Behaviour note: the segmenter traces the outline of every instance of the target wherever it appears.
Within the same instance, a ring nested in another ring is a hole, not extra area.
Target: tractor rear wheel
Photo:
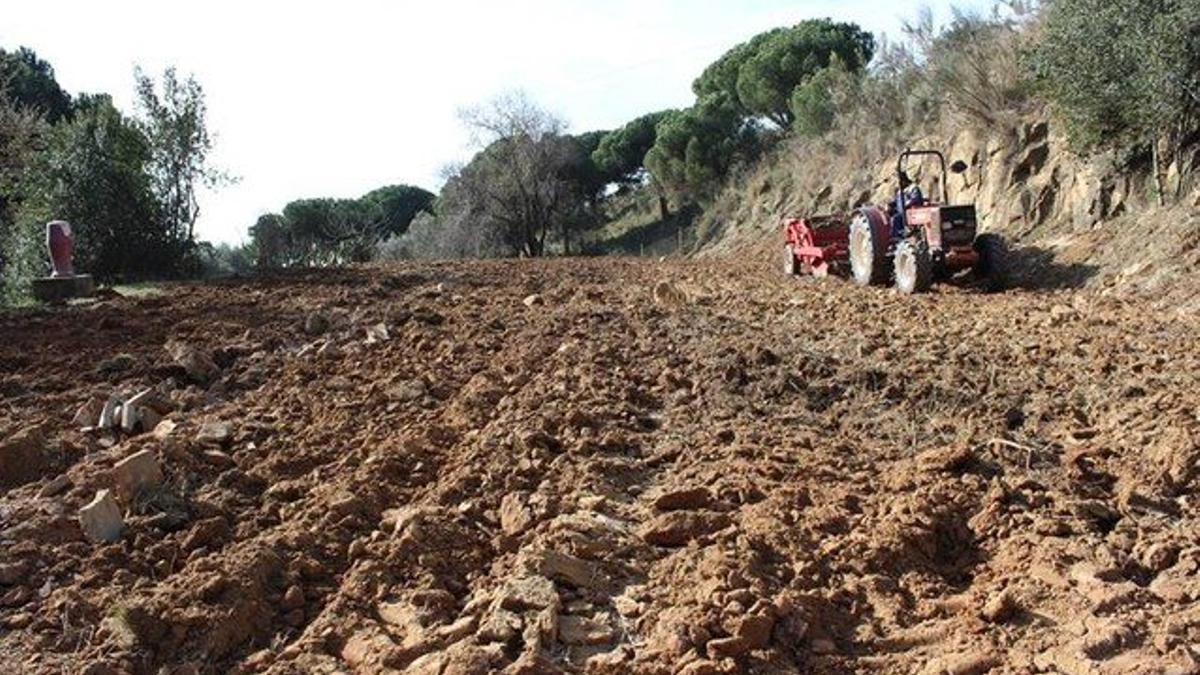
[[[866,214],[859,210],[852,219],[849,228],[849,254],[853,281],[860,286],[886,283],[888,276],[888,271],[886,251],[887,244],[881,238]]]
[[[907,240],[899,244],[895,251],[893,259],[896,288],[903,294],[924,293],[932,287],[933,277],[933,264],[931,255],[926,243],[922,241]]]
[[[785,245],[784,272],[789,277],[797,275],[799,272],[799,264],[790,244]]]
[[[1008,282],[1008,247],[1003,237],[995,233],[985,233],[977,236],[973,245],[978,257],[974,270],[976,275],[980,279],[983,289],[987,292],[998,292],[1004,290]]]

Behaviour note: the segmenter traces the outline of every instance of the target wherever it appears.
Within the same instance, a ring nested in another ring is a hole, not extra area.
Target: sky
[[[0,47],[28,46],[53,65],[59,83],[70,92],[108,92],[125,112],[133,111],[133,70],[136,64],[153,74],[174,65],[181,74],[194,74],[206,91],[210,129],[216,139],[213,163],[240,180],[201,197],[198,237],[216,242],[240,243],[257,217],[303,197],[356,197],[385,184],[413,184],[437,192],[443,167],[473,155],[457,112],[511,90],[522,90],[537,103],[564,118],[574,132],[614,128],[644,113],[692,104],[691,81],[726,50],[763,30],[821,17],[854,22],[877,34],[899,39],[901,22],[929,6],[939,21],[950,17],[950,0],[538,0],[384,0],[296,1],[60,0],[56,2],[7,2],[0,20]],[[953,6],[982,8],[988,0],[956,0]]]

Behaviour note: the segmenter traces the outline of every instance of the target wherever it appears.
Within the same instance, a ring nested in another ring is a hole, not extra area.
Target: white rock
[[[109,490],[99,490],[92,502],[82,508],[79,512],[80,523],[86,535],[92,540],[98,542],[114,542],[120,539],[125,525],[120,511]]]
[[[96,426],[103,430],[108,430],[118,427],[120,420],[120,415],[123,405],[123,401],[118,397],[113,396],[104,405],[101,412]]]
[[[390,334],[385,323],[379,323],[366,328],[366,344],[373,344],[386,341],[390,339]]]
[[[156,439],[163,440],[169,437],[177,427],[177,424],[173,421],[169,419],[164,419],[153,427],[152,436]]]

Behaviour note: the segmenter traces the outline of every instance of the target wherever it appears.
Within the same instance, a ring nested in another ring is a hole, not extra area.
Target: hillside
[[[956,119],[912,140],[909,147],[941,149],[949,163],[960,158],[971,166],[965,174],[950,177],[951,201],[976,204],[984,230],[1000,232],[1013,244],[1016,282],[1024,288],[1074,288],[1161,293],[1190,281],[1200,262],[1200,188],[1193,179],[1180,182],[1177,166],[1168,179],[1171,190],[1179,189],[1182,199],[1170,207],[1157,207],[1148,170],[1117,166],[1112,152],[1084,158],[1073,152],[1052,117],[1044,113],[1028,116],[1009,127],[988,129]],[[772,154],[726,189],[698,222],[697,235],[703,255],[724,255],[734,252],[775,265],[781,235],[779,225],[783,216],[845,211],[864,203],[882,203],[895,188],[895,150],[873,152],[862,143],[839,145],[822,141],[797,141]],[[928,193],[937,191],[936,162],[930,162],[924,175],[913,173]],[[1200,146],[1184,162],[1182,175],[1191,175],[1200,160]]]

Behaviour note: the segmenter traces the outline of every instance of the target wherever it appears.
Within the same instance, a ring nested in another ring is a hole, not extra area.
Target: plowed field
[[[1200,640],[1200,349],[1198,320],[1139,302],[1074,291],[1013,291],[995,296],[949,286],[915,298],[830,280],[788,280],[723,261],[663,262],[606,259],[421,265],[288,275],[261,281],[171,287],[161,296],[0,315],[0,664],[13,673],[381,672],[447,673],[626,672],[703,674],[733,672],[985,673],[1197,672]],[[158,387],[167,420],[153,434],[87,430],[105,399]],[[118,542],[86,538],[77,512],[102,490],[112,489],[125,523]],[[115,463],[149,449],[162,475],[123,491]],[[191,350],[191,363],[174,361],[167,343]]]

